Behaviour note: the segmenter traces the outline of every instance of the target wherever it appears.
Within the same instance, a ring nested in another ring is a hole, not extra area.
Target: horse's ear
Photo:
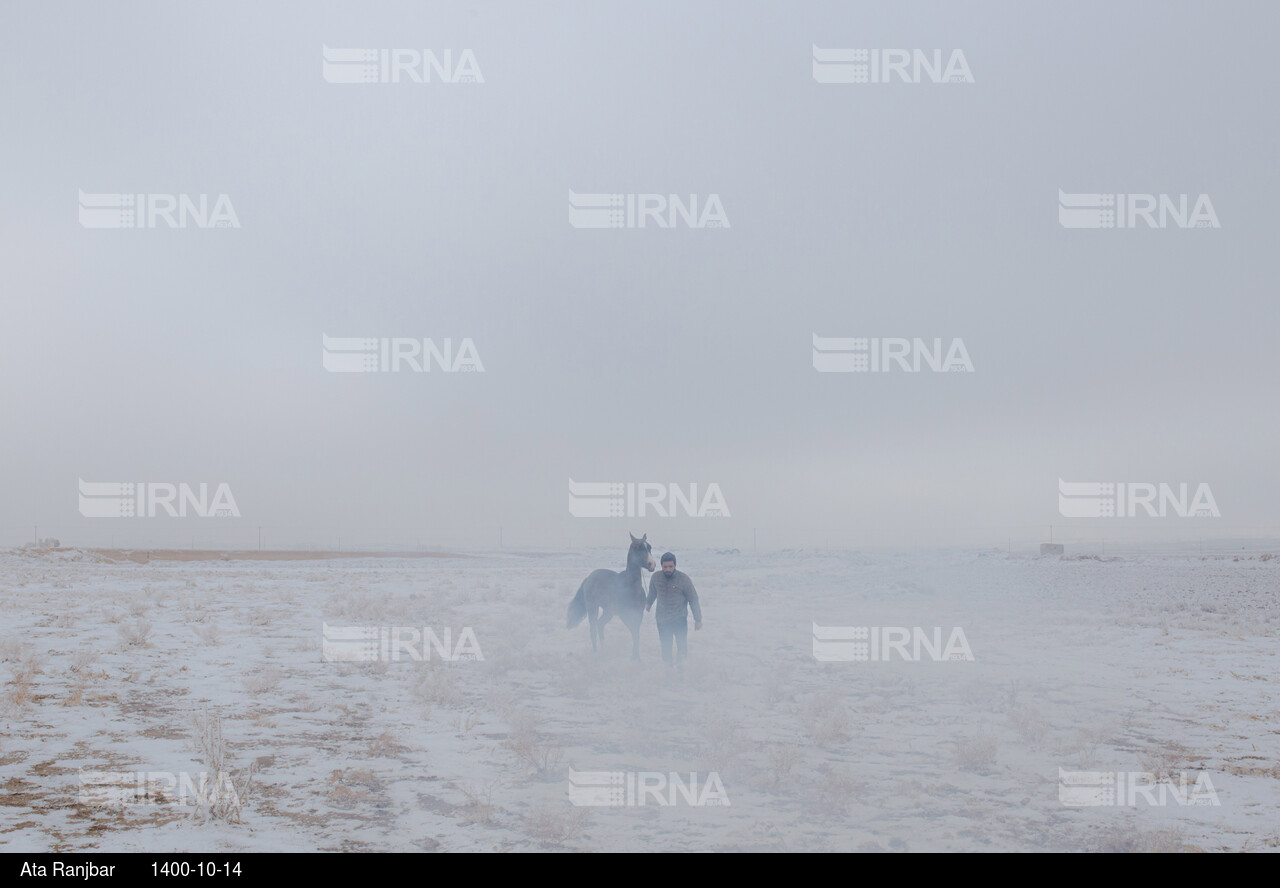
[[[647,532],[642,536],[642,540],[647,542]]]
[[[637,538],[633,536],[635,535],[629,532],[629,535],[632,542],[636,542]]]

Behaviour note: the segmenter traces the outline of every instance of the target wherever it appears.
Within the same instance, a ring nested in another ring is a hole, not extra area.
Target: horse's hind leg
[[[585,610],[587,622],[588,622],[593,651],[596,649],[597,641],[597,626],[596,628],[598,606],[589,594],[585,601]]]
[[[636,662],[640,662],[639,649],[639,643],[640,631],[642,619],[640,618],[626,620],[626,624],[631,631],[633,638],[633,649],[631,659]]]

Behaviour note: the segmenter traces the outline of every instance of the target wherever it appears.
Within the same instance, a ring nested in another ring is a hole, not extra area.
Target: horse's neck
[[[641,568],[639,564],[629,562],[622,575],[629,584],[639,582],[641,578]]]

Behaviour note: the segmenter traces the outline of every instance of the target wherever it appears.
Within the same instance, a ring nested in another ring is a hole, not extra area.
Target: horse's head
[[[651,572],[657,568],[651,553],[652,546],[647,541],[647,533],[638,539],[631,534],[631,542],[628,555],[628,567],[634,565],[642,567]]]

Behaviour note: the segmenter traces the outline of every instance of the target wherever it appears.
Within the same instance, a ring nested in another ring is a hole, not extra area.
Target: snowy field
[[[679,553],[702,598],[705,629],[689,633],[691,659],[683,682],[661,665],[652,613],[642,627],[640,665],[630,662],[630,635],[615,619],[599,655],[592,654],[586,625],[565,630],[565,607],[590,569],[624,566],[618,550],[283,561],[113,561],[90,551],[0,553],[0,850],[166,850],[888,850],[1276,850],[1280,842],[1280,561],[1254,554],[1043,559],[995,552],[904,554],[789,552],[767,555]],[[974,660],[818,662],[812,648],[814,625],[961,628]],[[470,626],[482,658],[328,663],[321,654],[323,626],[450,628],[454,642]],[[1149,804],[1074,807],[1060,802],[1060,770],[1208,775],[1217,805]],[[728,805],[664,804],[572,805],[569,770],[716,776]],[[208,773],[221,768],[239,806],[81,803],[84,773]]]

